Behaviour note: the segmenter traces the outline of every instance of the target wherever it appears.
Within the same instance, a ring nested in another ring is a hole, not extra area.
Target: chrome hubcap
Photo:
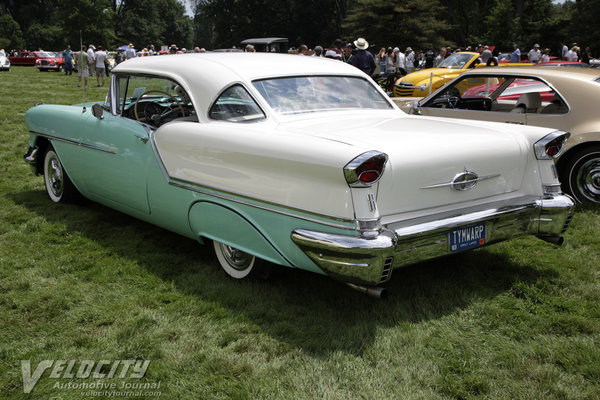
[[[578,189],[585,197],[594,202],[600,202],[600,158],[593,158],[584,163],[579,170],[577,176],[577,185]]]
[[[230,266],[238,271],[242,271],[248,268],[251,264],[254,258],[254,256],[248,254],[242,251],[227,245],[220,244],[225,259]]]
[[[48,166],[47,171],[49,187],[52,192],[56,197],[60,197],[62,193],[63,189],[63,175],[62,168],[58,160],[53,157],[48,162]]]

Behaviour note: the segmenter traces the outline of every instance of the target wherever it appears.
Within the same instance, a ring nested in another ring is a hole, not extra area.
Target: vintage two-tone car
[[[466,72],[443,88],[429,96],[404,107],[407,111],[422,115],[503,122],[507,123],[551,127],[572,133],[557,161],[557,167],[563,190],[582,203],[600,203],[600,118],[594,105],[600,101],[600,70],[593,68],[577,68],[551,67],[541,68],[537,66],[528,68],[494,69],[484,69]]]
[[[43,174],[47,193],[53,202],[68,201],[79,195],[201,242],[212,241],[220,265],[231,277],[240,279],[259,272],[263,261],[317,272],[358,286],[366,291],[389,280],[394,269],[415,262],[483,246],[522,235],[532,235],[559,245],[570,219],[573,201],[561,192],[553,162],[569,134],[552,129],[409,116],[399,110],[380,88],[357,68],[333,60],[273,54],[247,53],[214,53],[135,58],[114,68],[105,102],[92,105],[37,105],[25,113],[30,140],[26,158],[36,173]]]

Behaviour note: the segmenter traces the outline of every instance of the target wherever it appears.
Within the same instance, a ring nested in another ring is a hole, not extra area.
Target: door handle
[[[505,121],[505,123],[513,124],[524,125],[524,123],[519,121]]]
[[[148,137],[141,136],[139,135],[135,135],[138,139],[144,143],[147,143],[148,141]]]

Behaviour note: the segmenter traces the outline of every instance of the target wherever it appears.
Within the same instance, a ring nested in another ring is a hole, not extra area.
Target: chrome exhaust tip
[[[349,287],[355,290],[365,294],[371,297],[382,299],[386,299],[388,294],[387,293],[387,289],[382,287],[372,286],[367,286],[359,285],[351,283],[346,283]]]
[[[564,237],[560,236],[539,236],[540,239],[545,241],[559,246],[563,244],[564,240]]]

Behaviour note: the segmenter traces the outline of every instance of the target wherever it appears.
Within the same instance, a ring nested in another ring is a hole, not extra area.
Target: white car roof
[[[323,58],[286,54],[250,53],[191,53],[185,54],[137,57],[126,61],[116,66],[112,72],[116,74],[127,73],[158,75],[171,78],[183,86],[197,106],[207,110],[222,90],[234,83],[243,83],[252,92],[256,93],[251,86],[251,81],[258,79],[290,76],[315,75],[337,75],[367,77],[364,73],[353,66],[344,63],[340,61]]]

